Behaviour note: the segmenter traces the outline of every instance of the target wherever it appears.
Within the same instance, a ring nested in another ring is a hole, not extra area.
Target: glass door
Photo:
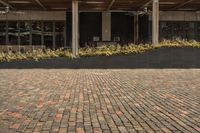
[[[18,41],[19,29],[19,25],[17,21],[9,21],[8,24],[8,37],[9,45],[18,45]]]
[[[185,38],[188,40],[194,40],[195,38],[195,23],[193,22],[185,22],[184,26],[185,34],[186,32]]]
[[[55,22],[55,39],[56,49],[59,48],[65,47],[64,46],[65,44],[64,39],[64,34],[65,36],[64,32],[65,33],[64,29],[65,30],[64,22]]]
[[[22,21],[24,22],[20,22],[20,35],[19,33],[20,37],[20,45],[29,45],[30,43],[30,33],[31,27],[29,22],[28,22]]]
[[[173,38],[172,37],[173,41],[175,39],[184,39],[186,35],[184,28],[184,22],[179,21],[181,22],[179,22],[178,20],[177,22],[173,22],[172,34]]]
[[[0,24],[0,45],[5,45],[6,43],[6,22],[5,21],[1,21]]]
[[[44,45],[47,47],[45,48],[49,48],[52,49],[53,47],[53,22],[49,21],[45,21],[44,24]]]
[[[161,22],[160,25],[161,25],[160,28],[160,36],[161,40],[171,40],[172,38],[172,32],[173,26],[172,28],[173,24],[172,26],[173,22],[167,21],[164,22]]]
[[[42,45],[41,41],[42,33],[42,26],[41,21],[33,21],[32,24],[32,32],[31,30],[32,36],[32,45]]]

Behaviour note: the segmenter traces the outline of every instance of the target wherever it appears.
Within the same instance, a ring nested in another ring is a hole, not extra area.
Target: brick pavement
[[[74,133],[88,133],[92,132],[97,133],[107,133],[111,132],[115,133],[156,132],[164,132],[168,133],[173,132],[188,132],[195,133],[200,132],[200,70],[149,70],[145,69],[137,70],[41,70],[34,69],[32,70],[0,70],[0,133],[24,132],[28,133],[32,132],[37,133],[67,133],[65,132]]]

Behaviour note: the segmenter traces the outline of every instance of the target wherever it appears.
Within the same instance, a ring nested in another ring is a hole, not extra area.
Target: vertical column
[[[55,24],[55,20],[53,23],[53,50],[57,49],[56,48],[56,38],[55,33],[56,35],[55,31],[56,25]]]
[[[152,10],[153,8],[152,17],[152,44],[157,45],[159,42],[159,0],[153,0],[153,5]]]
[[[66,45],[66,41],[67,37],[66,30],[67,26],[66,28],[66,22],[64,22],[64,48],[68,47]]]
[[[102,12],[102,41],[111,41],[111,13],[109,12]]]
[[[72,51],[74,56],[77,56],[78,54],[79,38],[79,18],[78,5],[78,1],[72,1]]]
[[[20,49],[21,40],[20,35],[20,28],[21,24],[20,26],[20,21],[17,21],[17,25],[18,35],[18,45]]]
[[[20,31],[20,25],[21,27],[20,20],[20,15],[18,15],[17,25],[18,37],[18,51],[21,52],[21,44]]]
[[[9,45],[9,41],[8,30],[8,18],[6,21],[6,45]]]
[[[139,16],[138,15],[134,15],[134,43],[137,44],[139,40]]]
[[[43,48],[44,45],[44,21],[41,21],[41,34],[42,32],[41,37],[41,44]]]
[[[29,40],[29,44],[31,47],[32,50],[32,21],[29,22],[30,26],[30,33]]]

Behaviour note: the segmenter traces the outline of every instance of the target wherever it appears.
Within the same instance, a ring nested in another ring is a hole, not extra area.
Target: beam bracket
[[[111,0],[111,1],[108,7],[107,6],[107,11],[109,11],[112,7],[115,2],[115,0]]]

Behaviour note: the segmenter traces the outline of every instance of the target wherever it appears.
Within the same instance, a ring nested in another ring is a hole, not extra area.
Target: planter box
[[[87,57],[83,57],[75,59],[62,58],[44,59],[37,62],[33,60],[22,61],[18,61],[6,62],[0,63],[0,68],[14,68],[21,69],[26,68],[24,69],[33,68],[58,68],[79,69],[96,69],[100,68],[105,69],[109,68],[114,69],[123,69],[144,68],[200,68],[200,49],[194,48],[162,48],[150,51],[141,54],[119,55],[112,56],[106,57],[107,56]]]

